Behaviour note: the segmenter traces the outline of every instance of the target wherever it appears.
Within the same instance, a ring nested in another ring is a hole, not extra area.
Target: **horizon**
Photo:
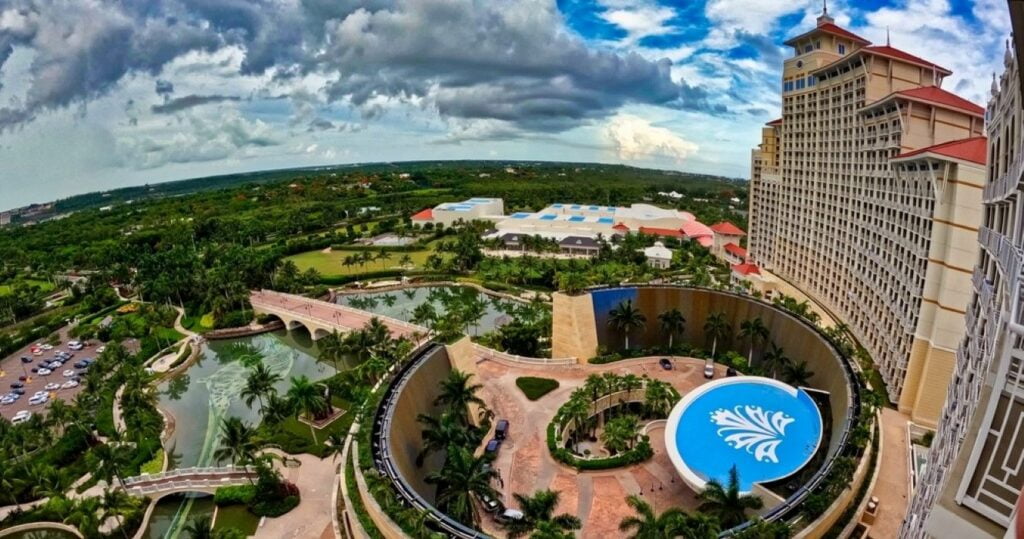
[[[0,12],[0,175],[3,207],[16,208],[98,191],[258,171],[389,162],[475,160],[601,163],[739,178],[749,175],[749,157],[762,125],[776,116],[781,103],[778,80],[783,58],[790,54],[781,42],[812,27],[822,8],[821,2],[768,3],[745,0],[709,0],[681,6],[657,0],[521,0],[499,9],[467,0],[397,1],[361,6],[344,3],[329,11],[308,7],[185,6],[160,1],[146,10],[103,4],[78,6],[58,17],[55,4],[19,2]],[[994,0],[951,2],[934,0],[907,5],[899,2],[833,3],[828,10],[840,25],[878,44],[890,37],[894,46],[933,60],[955,72],[943,87],[984,106],[990,73],[1000,68],[1001,48],[1010,31],[1004,4]],[[103,59],[104,70],[89,67]],[[75,36],[62,42],[51,35]]]

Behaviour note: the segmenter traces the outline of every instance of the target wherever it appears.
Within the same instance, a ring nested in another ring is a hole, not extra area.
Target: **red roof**
[[[986,137],[981,136],[970,138],[952,141],[919,149],[913,151],[900,154],[894,159],[900,159],[912,157],[927,153],[931,153],[984,165],[987,161],[987,141]]]
[[[630,230],[628,226],[621,222],[620,222],[616,224],[611,228],[618,230]]]
[[[947,74],[953,73],[950,70],[916,56],[910,54],[906,52],[887,45],[877,46],[872,45],[859,50],[861,51],[878,55],[884,56],[901,60],[927,67],[934,68]]]
[[[978,116],[984,116],[985,110],[984,108],[974,103],[936,86],[925,86],[923,87],[900,91],[893,94],[907,97],[940,105],[946,107],[968,112]]]
[[[412,220],[433,220],[432,209],[428,208],[421,211],[411,216]]]
[[[767,123],[765,124],[771,126],[782,125],[783,121],[783,119],[781,118],[778,118]]]
[[[715,233],[728,236],[741,236],[745,235],[745,232],[730,222],[726,221],[715,224],[710,227]]]
[[[725,251],[738,257],[745,259],[747,255],[747,251],[743,248],[733,243],[727,243],[723,247]]]
[[[760,272],[758,266],[754,264],[748,263],[744,263],[740,264],[732,265],[732,270],[737,273],[743,275],[758,274],[759,276]]]
[[[863,45],[869,44],[869,41],[847,30],[832,23],[825,23],[819,25],[814,29],[792,38],[785,42],[786,45],[790,45],[802,38],[810,35],[816,32],[822,32],[846,38]]]
[[[685,236],[682,231],[678,229],[671,229],[651,227],[646,227],[640,226],[640,233],[645,234],[660,236],[681,238]]]

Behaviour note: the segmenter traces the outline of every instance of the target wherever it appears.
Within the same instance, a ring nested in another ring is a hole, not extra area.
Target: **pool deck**
[[[531,494],[538,490],[548,488],[561,492],[558,513],[565,512],[578,516],[583,522],[580,537],[595,538],[621,536],[617,526],[623,518],[635,514],[624,500],[629,494],[640,494],[659,511],[675,506],[693,510],[697,505],[695,495],[678,476],[664,447],[664,426],[653,427],[650,434],[655,456],[646,462],[620,469],[594,472],[581,472],[557,462],[551,457],[546,444],[546,429],[557,410],[568,398],[572,390],[582,385],[587,375],[606,372],[643,374],[670,383],[683,394],[706,382],[702,374],[704,360],[674,357],[675,369],[666,372],[657,365],[658,357],[626,360],[604,365],[581,365],[579,369],[563,370],[510,366],[486,360],[478,365],[480,382],[484,384],[481,395],[498,417],[511,419],[510,436],[503,444],[495,465],[502,479],[499,489],[507,506],[515,507],[512,493]],[[515,385],[515,379],[521,376],[534,376],[558,379],[560,387],[536,401],[529,401]],[[491,519],[485,518],[482,524],[486,532],[500,531]],[[717,366],[717,376],[724,376],[725,367]]]

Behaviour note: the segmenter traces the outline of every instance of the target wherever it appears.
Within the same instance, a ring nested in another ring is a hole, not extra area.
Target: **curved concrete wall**
[[[433,403],[438,394],[439,383],[448,376],[452,368],[446,348],[440,346],[429,352],[430,356],[419,363],[402,389],[395,407],[388,435],[391,447],[392,461],[402,474],[410,487],[431,504],[435,501],[435,487],[426,483],[424,479],[428,473],[440,468],[444,461],[444,453],[437,452],[426,459],[422,467],[416,467],[416,457],[422,446],[422,426],[416,419],[419,414],[437,415],[440,409]]]
[[[811,326],[799,318],[773,306],[745,296],[705,289],[650,286],[601,289],[591,292],[594,314],[594,324],[599,345],[609,350],[621,349],[624,343],[621,333],[608,325],[608,312],[624,300],[630,300],[647,318],[646,328],[630,333],[630,347],[648,347],[667,344],[667,337],[661,329],[657,315],[674,308],[680,309],[686,321],[684,334],[676,336],[676,341],[710,349],[710,343],[705,340],[703,326],[709,314],[723,311],[735,337],[742,321],[759,317],[769,330],[771,340],[784,349],[787,356],[796,361],[806,361],[814,375],[810,381],[810,387],[830,393],[833,424],[829,448],[830,454],[837,449],[853,398],[842,359],[828,341]],[[747,345],[734,339],[718,344],[719,349],[731,348],[745,354]]]

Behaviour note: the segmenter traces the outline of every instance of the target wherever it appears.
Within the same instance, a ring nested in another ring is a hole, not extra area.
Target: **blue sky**
[[[7,0],[0,2],[0,210],[94,190],[239,171],[322,164],[423,159],[524,159],[611,162],[746,178],[750,148],[758,142],[760,125],[779,115],[778,81],[786,37],[809,29],[822,8],[820,2],[800,0],[307,0],[302,2],[281,0]],[[1010,31],[1005,0],[830,1],[829,10],[838,23],[874,42],[883,42],[889,26],[893,45],[954,70],[943,86],[981,104],[986,100],[992,72],[1002,70],[1003,43]]]

